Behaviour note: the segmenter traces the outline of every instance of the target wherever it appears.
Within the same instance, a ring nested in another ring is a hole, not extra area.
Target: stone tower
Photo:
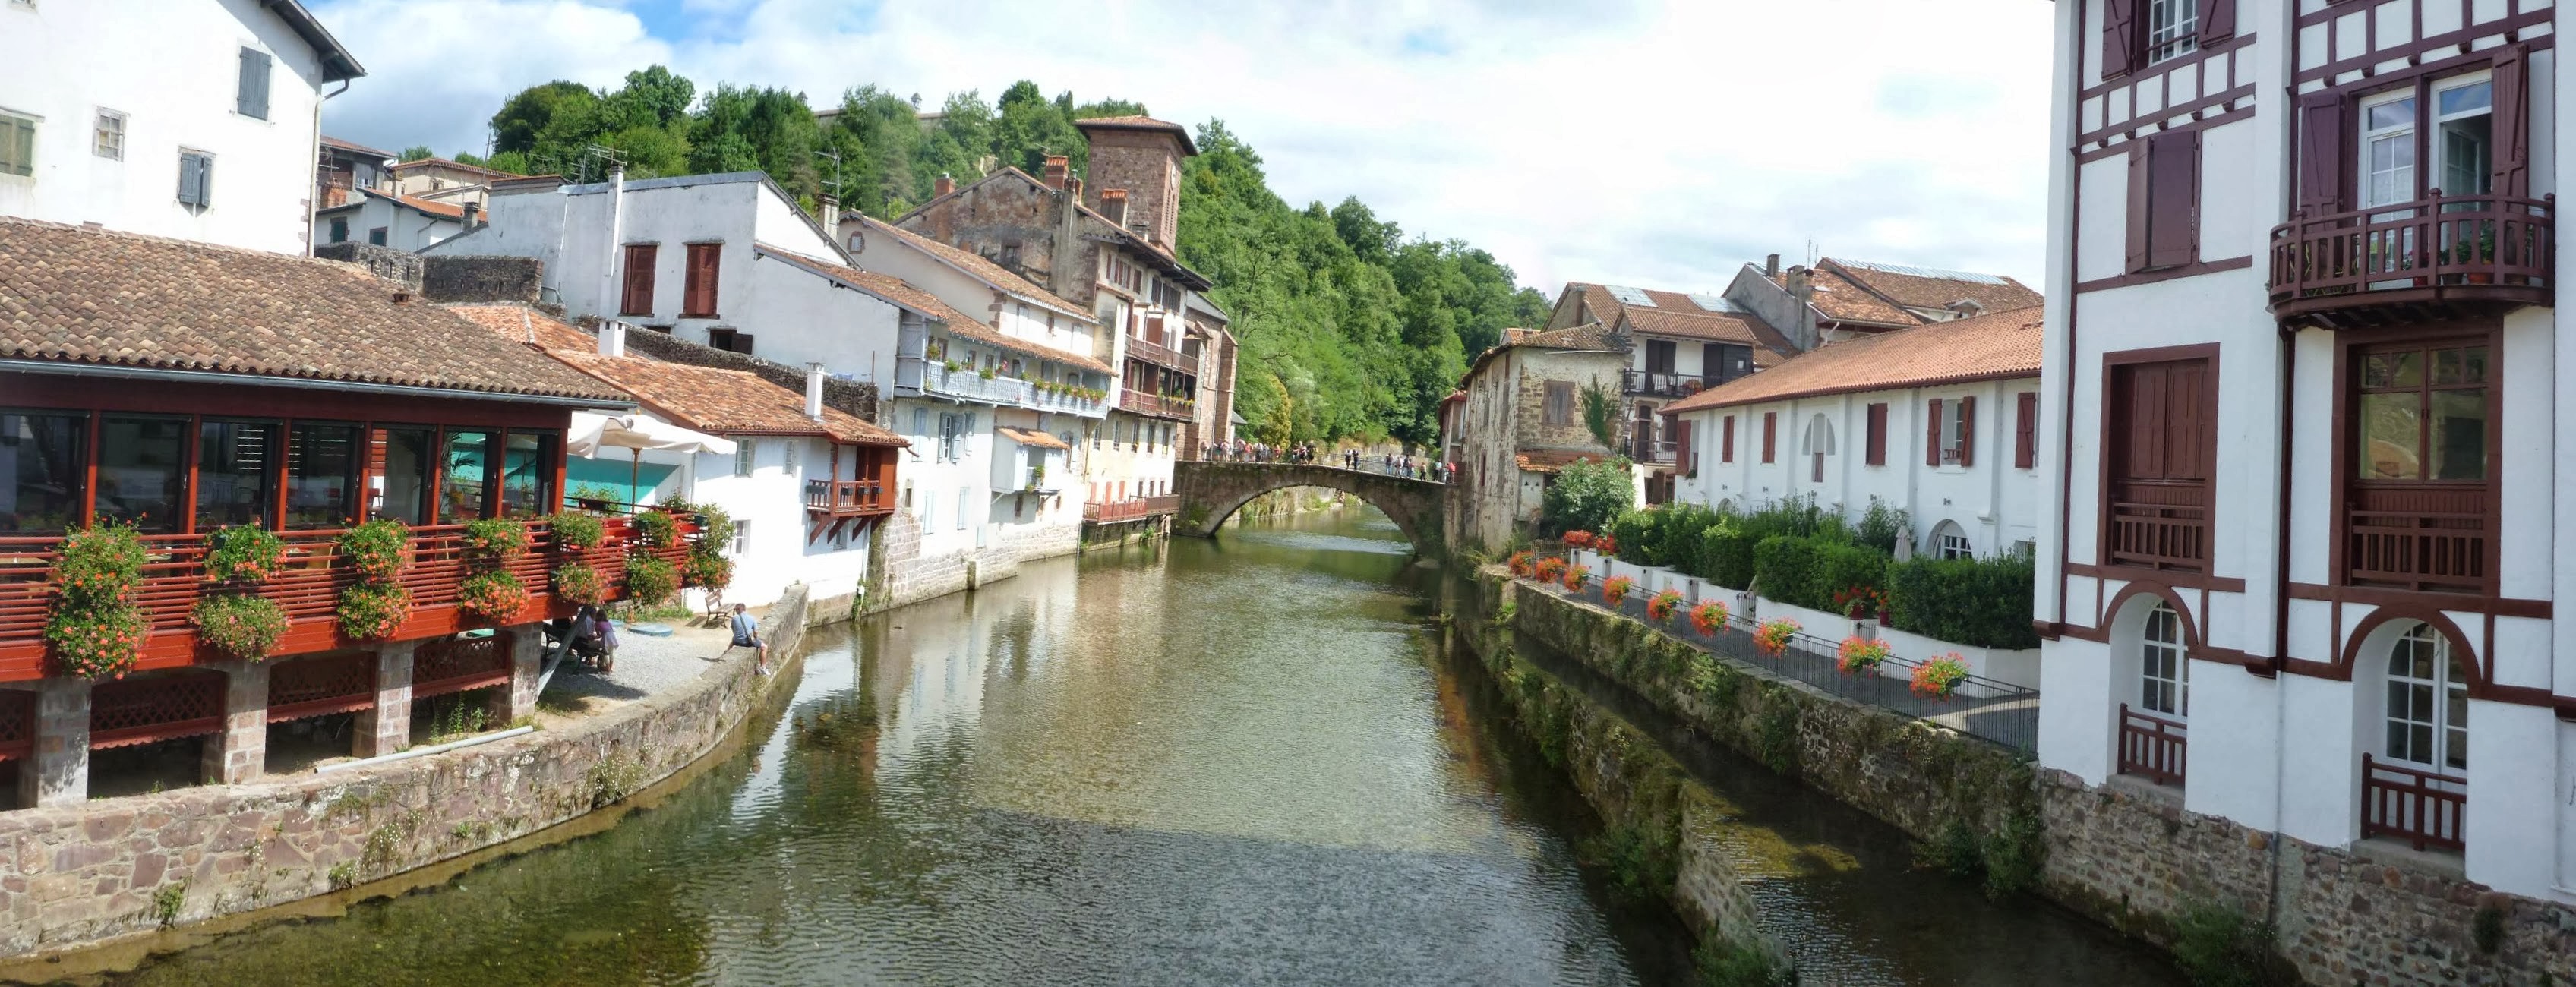
[[[1089,142],[1088,179],[1084,185],[1085,204],[1143,236],[1166,251],[1174,251],[1182,158],[1197,154],[1186,128],[1176,124],[1139,115],[1075,121]]]

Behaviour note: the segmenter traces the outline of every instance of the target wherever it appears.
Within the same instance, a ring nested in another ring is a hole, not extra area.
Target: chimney
[[[1780,254],[1774,253],[1766,256],[1764,272],[1767,277],[1777,277],[1780,272]]]
[[[613,359],[625,356],[627,326],[622,322],[611,320],[601,323],[597,336],[597,351],[600,356]]]
[[[1100,194],[1100,211],[1111,223],[1123,229],[1127,228],[1127,209],[1128,191],[1124,189],[1103,189]]]
[[[473,201],[468,201],[462,204],[463,216],[462,222],[464,229],[469,230],[476,228],[479,224],[481,205]]]
[[[1061,190],[1065,188],[1069,169],[1069,157],[1061,155],[1052,155],[1045,158],[1044,167],[1044,181],[1049,188]]]
[[[823,404],[826,376],[824,365],[818,362],[808,362],[807,367],[807,376],[804,400],[804,414],[812,420],[820,423],[823,419]]]
[[[954,180],[950,175],[943,173],[936,180],[934,186],[934,197],[944,197],[954,192]]]
[[[1812,306],[1813,291],[1811,270],[1804,266],[1793,266],[1787,270],[1783,286],[1796,302],[1794,333],[1793,341],[1801,351],[1814,350],[1820,343],[1819,332]]]
[[[838,224],[837,203],[834,197],[826,193],[818,193],[816,199],[816,211],[819,221],[825,227],[827,234]]]

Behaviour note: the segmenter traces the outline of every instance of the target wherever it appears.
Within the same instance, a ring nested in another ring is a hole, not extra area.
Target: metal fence
[[[1762,650],[1752,638],[1752,625],[1729,599],[1729,623],[1713,634],[1701,634],[1687,617],[1688,603],[1676,610],[1668,622],[1651,621],[1645,610],[1652,595],[1632,589],[1615,609],[1693,647],[1801,681],[1839,698],[1865,703],[1948,728],[2004,747],[2025,758],[2035,758],[2040,696],[2037,690],[1972,674],[1959,681],[1951,697],[1935,698],[1915,693],[1910,686],[1911,672],[1931,656],[1888,656],[1882,664],[1905,677],[1894,677],[1884,671],[1847,675],[1838,668],[1839,641],[1802,633],[1777,657]],[[1538,584],[1540,589],[1602,606],[1601,579],[1595,577],[1573,595],[1554,584]]]

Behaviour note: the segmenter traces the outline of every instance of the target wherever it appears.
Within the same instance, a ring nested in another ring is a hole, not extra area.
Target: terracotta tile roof
[[[417,197],[383,193],[370,192],[369,194],[391,199],[402,205],[425,214],[461,221],[465,218],[462,204],[439,202]]]
[[[1001,290],[1033,299],[1096,326],[1096,321],[1084,307],[1063,299],[1021,275],[975,253],[855,212],[869,231],[889,234],[938,258],[963,269],[971,275]]]
[[[764,244],[755,244],[762,253],[872,293],[946,323],[945,331],[955,336],[1029,356],[1055,361],[1098,373],[1116,376],[1108,365],[1096,359],[1006,335],[952,307],[932,295],[890,275],[853,268],[816,259]]]
[[[1665,414],[1847,392],[1901,389],[2000,378],[2036,376],[2041,366],[2042,308],[2034,307],[1871,335],[1828,344],[1763,371],[1727,383],[1663,407]]]
[[[648,410],[685,427],[717,435],[822,435],[843,443],[869,445],[907,445],[905,441],[889,431],[829,406],[820,424],[803,415],[804,396],[748,372],[667,362],[636,356],[610,358],[597,355],[594,337],[578,328],[518,305],[457,306],[452,311],[506,339],[526,343],[563,364],[626,392]]]
[[[495,338],[440,306],[394,303],[397,287],[352,265],[273,253],[0,217],[0,357],[228,373],[517,395],[623,401],[617,391]]]
[[[1070,446],[1062,439],[1054,435],[1036,429],[1022,429],[996,426],[996,431],[1006,437],[1025,445],[1062,450],[1069,450]]]
[[[322,145],[380,159],[390,160],[400,156],[395,153],[381,150],[323,134],[319,140]]]
[[[489,179],[508,179],[528,177],[485,167],[466,164],[440,157],[430,157],[404,162],[399,162],[391,166],[389,170],[398,172],[428,167],[439,167],[483,176]]]
[[[1901,307],[1870,292],[1832,269],[1811,270],[1810,284],[1813,289],[1810,302],[1822,317],[1829,320],[1895,327],[1918,325],[1924,321]],[[1788,275],[1786,271],[1768,278],[1787,289]]]
[[[1575,462],[1604,462],[1611,458],[1608,453],[1569,450],[1522,450],[1515,454],[1516,465],[1522,471],[1546,473],[1554,473]]]
[[[1601,324],[1596,322],[1570,328],[1536,333],[1520,340],[1512,345],[1572,351],[1625,351],[1630,347]]]
[[[1179,124],[1140,115],[1091,118],[1073,121],[1078,129],[1100,128],[1111,129],[1167,131],[1177,137],[1187,153],[1194,156],[1198,153],[1188,128]]]
[[[1831,269],[1861,286],[1900,305],[1921,308],[1944,308],[1963,300],[1976,302],[1987,313],[1998,313],[2041,304],[2041,295],[2009,277],[1884,263],[1823,258],[1817,266]]]
[[[1796,353],[1795,346],[1782,334],[1749,310],[1735,309],[1730,302],[1716,312],[1699,302],[1716,296],[1633,288],[1656,304],[1651,306],[1626,304],[1606,285],[1576,282],[1568,285],[1581,293],[1585,308],[1593,317],[1625,331],[1710,341],[1741,343],[1752,347],[1755,367],[1766,367]]]

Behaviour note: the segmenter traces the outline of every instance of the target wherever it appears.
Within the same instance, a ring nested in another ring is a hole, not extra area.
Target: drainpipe
[[[598,314],[605,315],[616,296],[622,258],[622,212],[623,164],[613,164],[607,179],[607,198],[608,226],[604,246],[605,254],[599,292],[596,303]]]
[[[307,225],[305,241],[305,252],[309,257],[316,246],[316,226],[318,222],[319,196],[315,194],[320,182],[320,147],[322,107],[326,101],[348,91],[354,79],[344,79],[339,89],[326,93],[315,103],[313,112],[312,145],[314,151],[309,162],[307,213]]]

